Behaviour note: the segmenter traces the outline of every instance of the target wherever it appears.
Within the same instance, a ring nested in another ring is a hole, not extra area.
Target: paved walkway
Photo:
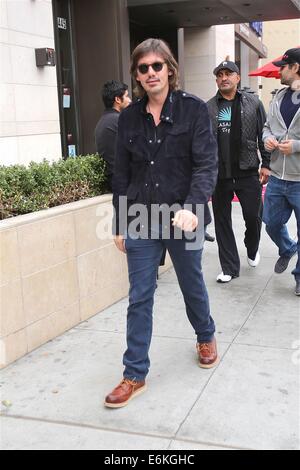
[[[276,250],[263,230],[261,249],[262,261],[256,269],[248,267],[243,242],[243,224],[239,204],[234,204],[234,221],[242,262],[241,277],[226,285],[216,284],[215,277],[220,272],[216,243],[205,243],[204,272],[210,296],[212,313],[217,324],[217,338],[222,359],[217,369],[203,370],[197,366],[194,335],[185,316],[183,303],[173,269],[159,279],[154,316],[154,333],[151,348],[152,367],[147,381],[148,391],[131,402],[129,406],[118,410],[105,409],[102,404],[103,398],[118,382],[122,375],[121,357],[125,347],[126,299],[105,310],[93,318],[33,352],[1,372],[0,386],[1,399],[13,403],[10,407],[1,406],[2,447],[8,449],[177,449],[299,449],[299,429],[300,299],[293,294],[294,281],[290,273],[291,269],[279,276],[274,274],[273,267],[277,257]],[[290,224],[292,236],[296,234],[296,225],[293,219]]]

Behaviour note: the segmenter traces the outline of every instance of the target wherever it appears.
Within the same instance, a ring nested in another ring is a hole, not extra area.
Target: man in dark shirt
[[[262,131],[266,117],[263,105],[255,95],[237,90],[240,79],[239,69],[235,63],[230,61],[223,61],[214,71],[219,92],[208,103],[208,107],[218,145],[219,165],[218,182],[212,199],[215,222],[216,235],[222,272],[217,276],[217,282],[226,283],[239,276],[240,270],[240,260],[232,228],[231,211],[231,202],[236,192],[241,204],[246,227],[244,242],[247,250],[247,262],[252,267],[256,267],[260,260],[259,247],[262,219],[262,191],[261,184],[268,182],[270,154],[264,149],[262,138]],[[258,154],[258,148],[260,152],[262,163],[259,171],[260,160]]]
[[[131,73],[136,83],[140,99],[121,113],[119,121],[115,170],[113,182],[115,217],[115,242],[118,249],[127,254],[130,288],[127,322],[127,349],[122,360],[125,366],[123,381],[105,398],[105,406],[115,408],[123,406],[146,389],[145,380],[149,370],[150,362],[148,354],[152,335],[152,314],[157,270],[163,249],[168,248],[185,301],[187,315],[196,334],[199,365],[203,368],[213,368],[218,362],[214,322],[210,314],[208,296],[204,282],[201,265],[202,247],[197,240],[197,233],[201,230],[203,243],[205,225],[209,222],[209,212],[204,210],[213,192],[217,175],[217,151],[206,104],[198,98],[178,90],[178,65],[166,43],[159,39],[147,39],[134,50],[132,57]],[[151,212],[157,205],[169,213],[163,224]],[[196,237],[191,247],[187,240],[191,235]],[[144,217],[135,216],[137,210],[143,213]],[[140,219],[138,230],[133,224]],[[130,215],[133,220],[127,224],[126,219]],[[126,204],[122,210],[124,199]]]
[[[106,172],[109,188],[111,190],[111,185],[114,167],[118,123],[120,112],[128,106],[132,102],[128,94],[128,87],[127,85],[114,80],[105,83],[102,90],[102,97],[105,108],[105,110],[96,127],[95,132],[95,137],[96,149],[98,153],[106,162],[107,166]]]

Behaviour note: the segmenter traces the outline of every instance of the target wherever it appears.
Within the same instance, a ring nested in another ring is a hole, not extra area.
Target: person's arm
[[[103,158],[107,163],[108,169],[110,174],[113,174],[115,158],[116,148],[117,131],[118,127],[118,122],[116,119],[115,121],[107,122],[106,126],[102,130],[102,132],[95,132],[95,137],[96,149],[99,155],[103,157]]]
[[[264,145],[267,150],[271,152],[277,148],[285,155],[289,155],[293,153],[300,152],[300,140],[283,140],[278,142],[276,138],[272,133],[270,124],[269,120],[269,116],[272,111],[273,103],[271,103],[270,109],[267,120],[263,129],[263,137]]]
[[[271,129],[270,120],[270,116],[272,115],[274,103],[274,99],[273,101],[270,105],[270,107],[265,124],[264,125],[262,135],[262,139],[264,143],[264,146],[267,151],[271,152],[278,147],[278,142],[276,138],[273,134]]]
[[[278,145],[279,150],[285,155],[290,155],[293,153],[295,153],[300,152],[300,140],[294,140],[290,139],[288,140],[282,140]]]
[[[264,145],[263,138],[263,130],[267,119],[266,117],[266,113],[262,102],[259,99],[259,104],[257,110],[257,118],[258,140],[258,145],[260,152],[262,160],[262,168],[264,168],[269,169],[270,163],[270,152],[266,150]]]
[[[116,237],[123,235],[126,228],[124,222],[126,218],[126,214],[119,214],[119,205],[121,196],[126,196],[131,177],[130,164],[130,159],[131,153],[129,152],[124,144],[125,136],[125,116],[122,112],[119,119],[117,140],[115,161],[114,174],[112,182],[113,194],[114,217],[113,224],[113,233]],[[124,220],[120,219],[120,215],[124,216]]]
[[[218,159],[217,144],[212,132],[212,128],[207,106],[204,102],[199,103],[199,108],[193,131],[192,150],[192,155],[193,169],[190,190],[185,202],[187,204],[204,204],[208,202],[214,190],[217,181],[218,165]]]
[[[300,151],[300,140],[292,140],[292,152],[295,153],[299,153]]]
[[[185,201],[185,205],[191,205],[193,214],[187,210],[178,211],[175,216],[173,223],[183,230],[192,231],[198,226],[198,218],[195,216],[197,204],[206,204],[209,200],[214,190],[217,181],[218,165],[218,161],[217,144],[212,132],[212,128],[207,106],[204,102],[200,102],[197,117],[194,124],[192,142],[192,157],[193,166],[191,183],[189,193]]]

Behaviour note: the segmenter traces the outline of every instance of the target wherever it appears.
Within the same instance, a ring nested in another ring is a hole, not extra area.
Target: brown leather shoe
[[[211,342],[205,343],[197,343],[196,347],[197,349],[199,360],[199,364],[201,368],[211,368],[215,366],[219,361],[217,350],[216,339],[214,338]]]
[[[121,382],[110,394],[106,396],[104,404],[107,407],[114,408],[118,408],[126,406],[131,399],[137,396],[145,391],[147,387],[144,381],[137,382],[137,381],[124,378]]]

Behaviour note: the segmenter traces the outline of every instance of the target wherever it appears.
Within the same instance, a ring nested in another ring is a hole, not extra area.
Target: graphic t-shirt
[[[232,120],[232,108],[234,100],[219,99],[219,103],[218,124],[218,138],[219,160],[219,177],[223,178],[227,178],[231,177],[231,169],[230,146],[230,135]]]

